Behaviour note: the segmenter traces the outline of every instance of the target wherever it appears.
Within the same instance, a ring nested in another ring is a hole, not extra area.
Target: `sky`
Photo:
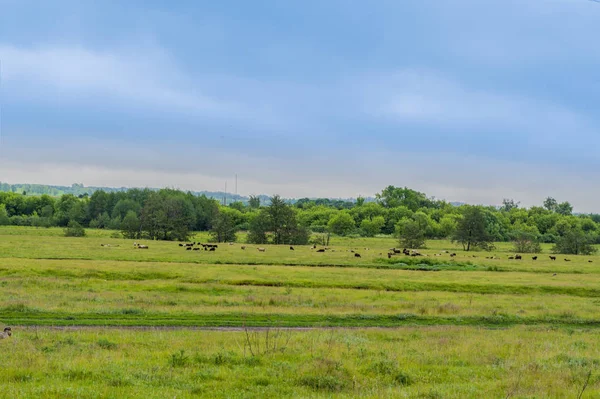
[[[407,186],[437,198],[479,204],[500,204],[503,198],[511,198],[526,206],[540,205],[547,196],[572,203],[578,212],[600,212],[600,47],[600,3],[589,0],[256,0],[252,1],[84,0],[0,0],[0,40],[2,128],[0,138],[0,182],[122,187],[173,187],[189,190],[234,191],[234,175],[238,175],[238,194],[279,194],[285,197],[341,197],[372,196],[388,185]]]

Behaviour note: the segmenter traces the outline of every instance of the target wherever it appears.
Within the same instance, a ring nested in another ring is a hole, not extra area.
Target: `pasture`
[[[461,247],[447,241],[431,241],[420,257],[398,255],[388,259],[388,249],[398,245],[393,238],[333,238],[327,251],[319,254],[308,246],[264,246],[264,252],[249,244],[219,244],[217,251],[187,251],[174,242],[138,241],[150,248],[134,249],[132,240],[113,238],[114,232],[89,229],[87,238],[62,238],[62,229],[0,227],[0,324],[13,326],[13,337],[0,341],[4,372],[0,375],[1,397],[420,397],[424,398],[507,397],[579,397],[600,397],[600,316],[600,256],[560,256],[552,262],[547,245],[536,261],[523,253],[523,260],[510,260],[510,243],[497,244],[495,252],[463,252]],[[192,241],[208,242],[206,234],[198,234]]]

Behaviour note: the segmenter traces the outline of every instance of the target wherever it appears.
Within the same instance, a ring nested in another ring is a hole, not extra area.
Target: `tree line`
[[[396,235],[407,247],[418,248],[428,239],[450,238],[464,244],[465,250],[476,248],[487,249],[495,241],[513,241],[518,252],[535,252],[540,243],[554,243],[558,251],[568,251],[561,246],[568,240],[578,253],[589,251],[591,244],[600,244],[600,214],[574,214],[570,203],[548,198],[539,206],[524,208],[515,200],[505,199],[501,207],[486,206],[458,205],[431,198],[420,192],[404,187],[388,186],[375,196],[374,202],[359,198],[355,201],[303,198],[291,203],[275,195],[266,204],[264,198],[251,196],[246,203],[237,201],[224,206],[217,201],[202,195],[171,189],[154,190],[146,189],[133,189],[117,192],[96,191],[90,195],[37,196],[11,192],[0,192],[0,225],[12,225],[50,227],[77,226],[121,231],[125,237],[165,240],[186,240],[193,231],[211,231],[214,240],[220,242],[234,241],[238,231],[248,231],[248,241],[254,243],[301,244],[317,239],[324,243],[330,235],[371,237],[378,235]]]

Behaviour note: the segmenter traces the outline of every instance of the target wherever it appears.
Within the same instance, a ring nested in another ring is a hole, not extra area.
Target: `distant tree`
[[[491,250],[493,247],[493,238],[486,229],[486,216],[482,208],[478,206],[472,206],[466,205],[462,207],[463,211],[463,216],[458,222],[456,230],[453,237],[453,241],[458,242],[462,245],[465,251],[469,251],[473,247],[477,247],[486,250]]]
[[[513,237],[514,251],[518,253],[541,253],[541,247],[536,234],[531,231],[520,230],[513,233]]]
[[[84,228],[77,222],[73,220],[72,220],[70,221],[69,221],[67,226],[64,230],[64,233],[65,237],[82,237],[86,235]]]
[[[505,199],[507,198],[503,199],[502,204],[503,204],[501,208],[502,211],[509,212],[513,209],[517,209],[519,206],[520,202],[516,202],[512,199]]]
[[[377,216],[371,219],[363,219],[361,222],[360,227],[362,234],[367,237],[372,237],[380,233],[385,224],[385,218],[382,216]]]
[[[558,204],[556,200],[555,199],[551,197],[548,197],[544,200],[543,207],[552,212],[555,212]]]
[[[559,237],[555,245],[551,250],[555,253],[579,255],[590,255],[597,252],[596,248],[592,244],[592,237],[586,234],[579,228],[572,228],[563,235],[564,236]]]
[[[229,213],[225,212],[219,212],[213,223],[210,236],[213,242],[233,242],[237,240],[236,233],[236,228],[235,223],[232,217]]]
[[[412,219],[403,219],[397,223],[396,228],[396,235],[399,240],[399,244],[401,247],[414,249],[423,248],[425,245],[425,230],[420,226],[419,222]]]
[[[270,205],[261,209],[259,213],[253,217],[250,223],[249,234],[247,238],[248,242],[259,244],[263,244],[269,242],[269,234],[272,235],[272,244],[293,244],[302,245],[308,243],[310,233],[308,229],[298,223],[294,209],[277,195],[270,198]]]
[[[381,193],[376,194],[377,201],[385,207],[388,208],[393,208],[401,206],[405,206],[414,212],[420,208],[426,208],[435,207],[435,201],[427,198],[425,194],[416,191],[405,187],[403,188],[391,186],[387,186]]]
[[[568,202],[562,202],[556,206],[556,210],[555,210],[557,214],[568,216],[572,214],[573,209],[572,205]]]
[[[263,209],[255,215],[251,220],[249,224],[249,229],[247,239],[248,243],[260,244],[264,244],[268,243],[268,233],[271,225],[268,211],[265,209]]]
[[[0,204],[0,225],[9,225],[10,223],[10,219],[6,210],[6,208],[4,204]]]
[[[111,214],[112,218],[118,217],[122,220],[130,211],[134,211],[137,215],[141,208],[139,203],[132,199],[127,198],[125,199],[120,199],[114,206]]]
[[[193,205],[184,197],[179,193],[168,190],[161,190],[161,192],[151,194],[146,201],[141,211],[141,228],[151,239],[164,240],[179,240],[183,241],[188,239],[191,230],[195,223],[195,213]]]
[[[363,206],[365,202],[365,198],[361,196],[358,196],[356,199],[356,206],[359,207]]]
[[[259,197],[258,196],[250,195],[249,199],[248,204],[251,209],[256,209],[260,208],[260,204],[261,202]]]
[[[121,232],[125,238],[133,239],[140,238],[140,221],[135,211],[131,210],[126,214],[121,223]]]
[[[234,201],[228,205],[229,208],[237,210],[241,212],[245,212],[246,210],[246,208],[244,204],[240,201]]]
[[[328,223],[328,230],[332,233],[339,235],[344,235],[348,234],[356,229],[355,221],[353,217],[346,211],[339,212],[330,219]]]

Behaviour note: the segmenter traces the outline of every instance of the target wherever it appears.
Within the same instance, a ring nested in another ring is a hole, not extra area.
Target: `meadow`
[[[356,397],[476,398],[481,397],[600,397],[600,317],[600,256],[560,256],[553,262],[547,245],[534,261],[531,254],[513,261],[510,243],[498,243],[492,252],[468,252],[448,241],[429,241],[422,257],[387,256],[388,249],[398,245],[394,238],[333,238],[327,252],[319,253],[307,246],[265,246],[265,253],[248,244],[220,244],[216,252],[188,251],[173,242],[140,241],[150,248],[134,249],[132,240],[118,239],[112,231],[88,230],[87,238],[63,238],[61,229],[2,227],[0,231],[0,326],[11,325],[14,336],[0,341],[4,372],[0,374],[1,397]],[[208,242],[207,234],[198,234],[193,241]]]

